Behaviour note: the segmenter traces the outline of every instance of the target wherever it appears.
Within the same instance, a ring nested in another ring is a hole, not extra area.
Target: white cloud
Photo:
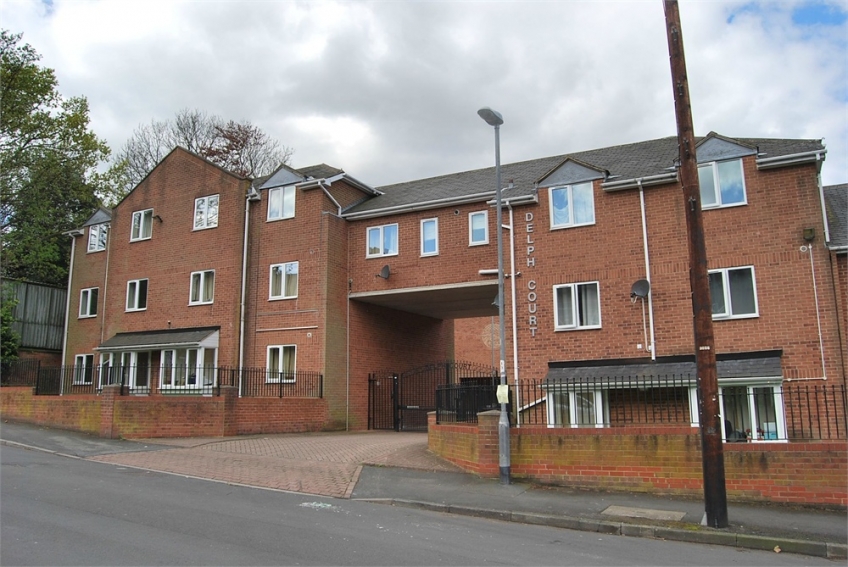
[[[194,108],[229,119],[248,120],[294,150],[295,167],[324,162],[344,169],[361,180],[377,185],[489,166],[493,156],[491,130],[475,115],[478,108],[489,105],[503,113],[502,158],[509,162],[675,135],[675,122],[662,2],[249,2],[106,1],[54,0],[52,9],[35,0],[6,0],[0,6],[2,26],[23,36],[43,57],[42,63],[56,70],[63,95],[88,97],[95,132],[118,150],[138,125],[171,118],[182,108]],[[847,23],[796,26],[792,17],[801,2],[683,2],[680,7],[696,133],[716,131],[729,136],[824,138],[829,151],[822,175],[826,184],[848,181],[848,116]],[[838,14],[845,14],[845,5],[833,2]]]

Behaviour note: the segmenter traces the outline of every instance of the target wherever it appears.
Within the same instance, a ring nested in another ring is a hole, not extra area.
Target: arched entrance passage
[[[368,382],[369,394],[368,429],[404,431],[427,431],[427,413],[436,410],[436,388],[441,385],[470,383],[469,382],[494,384],[498,379],[498,373],[495,367],[466,362],[446,361],[421,366],[401,372],[381,371],[370,373]]]

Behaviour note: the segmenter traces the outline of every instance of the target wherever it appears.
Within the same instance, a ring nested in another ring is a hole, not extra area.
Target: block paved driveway
[[[135,441],[148,445],[163,445],[162,450],[119,453],[93,456],[89,460],[244,485],[343,498],[350,497],[363,465],[386,466],[435,471],[461,471],[457,467],[431,453],[427,447],[427,434],[421,433],[372,432],[342,433],[271,434],[232,438],[141,439]]]

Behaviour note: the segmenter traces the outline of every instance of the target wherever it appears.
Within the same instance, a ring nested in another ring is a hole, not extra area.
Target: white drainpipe
[[[637,182],[639,187],[643,238],[643,243],[645,263],[646,277],[647,281],[651,284],[651,278],[649,254],[647,225],[646,220],[646,210],[644,194],[644,190],[641,178]],[[654,316],[652,300],[652,287],[650,285],[648,295],[649,318],[650,336],[650,345],[647,347],[650,348],[652,361],[656,361],[656,350],[655,335]]]

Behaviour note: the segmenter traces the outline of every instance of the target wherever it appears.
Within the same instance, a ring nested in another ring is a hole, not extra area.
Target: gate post
[[[401,427],[400,418],[400,407],[399,377],[397,373],[392,373],[393,384],[392,395],[393,405],[393,423],[395,432],[399,432]]]

